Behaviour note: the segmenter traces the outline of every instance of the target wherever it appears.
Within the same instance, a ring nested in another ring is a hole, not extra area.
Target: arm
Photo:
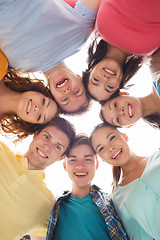
[[[80,0],[81,3],[85,5],[89,8],[96,10],[98,10],[99,6],[100,6],[101,0]]]

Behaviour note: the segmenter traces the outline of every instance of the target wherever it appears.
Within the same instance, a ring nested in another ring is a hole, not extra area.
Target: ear
[[[129,128],[135,125],[136,124],[130,124],[132,125],[125,126],[125,128]]]
[[[64,170],[67,171],[66,161],[64,159],[63,164]]]
[[[130,93],[121,91],[120,90],[119,95],[130,95],[128,94]]]
[[[38,131],[36,131],[33,136],[33,140],[38,134]]]
[[[95,156],[96,164],[96,171],[98,169],[99,165],[99,163],[97,155]]]
[[[66,154],[64,154],[64,155],[60,157],[58,161],[59,161],[63,160],[66,156]]]
[[[126,141],[128,142],[128,136],[124,133],[122,133],[122,136],[125,140]]]
[[[77,74],[77,75],[80,79],[82,82],[83,80],[81,76]]]

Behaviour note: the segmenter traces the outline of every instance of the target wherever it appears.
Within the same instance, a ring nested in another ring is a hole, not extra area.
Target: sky
[[[160,148],[160,131],[153,128],[146,123],[142,120],[139,120],[135,125],[130,128],[124,128],[120,130],[125,133],[126,133],[129,139],[128,142],[129,146],[132,150],[132,151],[141,156],[148,156]],[[71,190],[71,182],[67,174],[64,170],[62,161],[59,161],[48,167],[45,171],[45,180],[48,187],[53,193],[55,195],[60,195],[65,190]],[[97,124],[101,123],[99,116],[100,106],[97,102],[93,102],[90,110],[86,113],[82,115],[74,116],[61,116],[73,123],[76,129],[76,133],[84,133],[89,136],[94,128]],[[149,69],[148,65],[144,63],[143,67],[140,69],[130,82],[134,84],[129,91],[130,95],[137,97],[141,97],[149,94],[152,90],[152,80]],[[111,193],[112,174],[112,170],[111,166],[103,162],[99,158],[99,167],[94,178],[93,183],[97,185],[102,188],[105,192]],[[69,58],[65,62],[67,66],[77,74],[81,75],[82,71],[87,67],[86,63],[87,51],[90,40],[90,38],[86,44],[83,47],[80,52]],[[32,136],[16,144],[12,143],[10,139],[0,136],[0,140],[6,143],[13,152],[20,154],[24,154],[27,150],[32,138]]]

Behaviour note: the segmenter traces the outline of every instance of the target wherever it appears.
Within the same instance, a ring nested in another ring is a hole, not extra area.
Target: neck
[[[135,155],[137,154],[131,153],[131,155],[128,161],[125,165],[121,166],[122,170],[122,176],[120,185],[125,185],[133,181],[138,178],[140,178],[144,170],[148,160],[148,157],[143,157]]]
[[[72,194],[73,196],[78,198],[82,198],[88,195],[90,191],[91,184],[86,185],[88,186],[81,187],[77,186],[74,184],[72,184]]]
[[[127,57],[131,56],[132,54],[126,51],[112,45],[108,44],[107,54],[106,52],[105,58],[112,58],[116,60],[120,63],[121,66],[123,66],[124,62],[125,62]]]
[[[152,114],[158,114],[156,113],[160,114],[160,106],[159,108],[160,101],[158,104],[155,98],[154,93],[152,93],[144,97],[138,99],[141,101],[143,108],[143,116],[142,116],[143,118]]]

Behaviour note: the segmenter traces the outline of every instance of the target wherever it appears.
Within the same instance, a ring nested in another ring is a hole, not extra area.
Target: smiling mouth
[[[122,152],[122,149],[120,149],[112,158],[112,159],[116,159]]]
[[[28,115],[31,109],[32,103],[32,99],[30,99],[27,104],[26,111],[26,112]]]
[[[131,104],[128,104],[128,114],[131,119],[133,117],[132,106]]]
[[[85,176],[89,173],[87,172],[76,172],[73,174],[79,177],[79,176],[82,177],[80,176]]]
[[[61,78],[61,80],[60,78],[56,84],[56,88],[61,88],[66,85],[66,83],[70,80],[67,78]]]
[[[104,68],[102,69],[107,73],[112,76],[115,76],[116,74],[116,72],[110,69]]]
[[[48,156],[46,154],[45,155],[43,151],[38,148],[36,148],[36,150],[39,156],[43,158],[48,158]]]

